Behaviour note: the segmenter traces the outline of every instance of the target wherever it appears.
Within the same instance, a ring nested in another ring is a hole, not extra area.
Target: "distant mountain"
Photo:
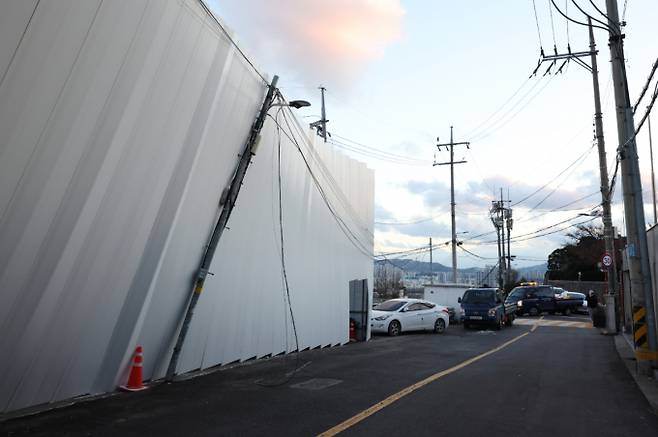
[[[407,259],[390,259],[388,260],[376,260],[374,265],[393,265],[408,273],[424,275],[429,275],[431,271],[435,274],[441,272],[451,272],[451,267],[438,263],[432,263],[430,271],[430,263]],[[519,273],[519,277],[524,277],[527,279],[533,279],[542,278],[547,269],[547,264],[543,263],[537,265],[515,268]],[[461,273],[475,273],[479,271],[488,271],[491,267],[488,268],[472,267],[457,270]]]
[[[408,273],[429,274],[431,272],[435,273],[442,272],[450,272],[452,268],[439,263],[432,263],[430,268],[430,262],[420,262],[415,260],[403,259],[390,259],[388,260],[376,260],[374,265],[392,265],[401,269]]]
[[[537,277],[543,277],[547,269],[547,263],[540,264],[526,267],[521,267],[514,269],[519,272],[519,277],[524,276],[529,279]]]

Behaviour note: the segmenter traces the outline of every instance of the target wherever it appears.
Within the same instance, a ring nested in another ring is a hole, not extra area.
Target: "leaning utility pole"
[[[614,296],[617,301],[616,307],[618,306],[619,298],[617,294],[617,281],[616,256],[614,242],[614,234],[611,213],[611,196],[607,168],[607,162],[603,129],[599,81],[598,76],[597,53],[592,24],[591,19],[588,17],[591,61],[595,111],[595,134],[597,142],[598,150],[600,173],[600,188],[602,199],[601,203],[603,212],[604,238],[605,250],[612,259],[612,265],[608,269],[607,279],[608,281],[608,294]],[[619,316],[617,313],[617,320]]]
[[[625,66],[623,43],[624,36],[621,31],[616,0],[605,0],[610,31],[609,45],[610,49],[615,98],[619,145],[618,149],[622,178],[625,219],[627,234],[627,248],[632,298],[634,340],[635,344],[635,356],[638,361],[652,361],[648,369],[644,369],[651,373],[650,368],[658,366],[658,349],[652,289],[651,275],[645,226],[645,219],[632,108],[629,95]]]
[[[456,253],[457,245],[456,230],[455,207],[454,184],[454,165],[468,162],[464,160],[458,161],[454,161],[454,146],[459,145],[464,145],[469,149],[470,142],[453,142],[453,125],[450,128],[450,143],[441,143],[437,144],[438,151],[441,151],[441,147],[445,146],[450,151],[450,162],[434,163],[433,166],[442,165],[450,165],[451,185],[451,213],[452,235],[451,244],[452,242],[452,273],[453,283],[457,283],[457,257]],[[438,136],[436,141],[439,141]]]
[[[166,381],[172,381],[176,371],[177,364],[195,308],[203,289],[215,252],[233,209],[246,173],[254,154],[254,147],[257,142],[268,111],[272,104],[275,94],[278,78],[275,74],[271,82],[259,113],[253,124],[232,178],[227,188],[227,194],[223,197],[222,210],[213,230],[197,271],[189,302],[180,331],[178,335],[166,374]]]

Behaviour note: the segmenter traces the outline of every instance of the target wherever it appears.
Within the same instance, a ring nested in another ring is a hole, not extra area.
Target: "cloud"
[[[239,39],[245,41],[249,52],[254,54],[260,65],[283,67],[296,73],[300,81],[309,86],[326,85],[333,88],[348,88],[368,63],[382,57],[386,46],[400,38],[404,12],[398,0],[282,0],[275,2],[265,2],[261,0],[210,0],[210,6],[238,32]]]

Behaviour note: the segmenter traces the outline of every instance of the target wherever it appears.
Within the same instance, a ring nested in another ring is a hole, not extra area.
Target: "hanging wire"
[[[555,31],[553,15],[552,9],[551,0],[547,0],[549,8],[550,15],[550,19],[552,32],[552,36],[554,44],[554,51],[556,55],[557,53],[556,42]]]
[[[594,17],[581,8],[575,0],[571,1],[580,12],[591,20],[600,24],[606,28],[612,33],[620,34],[621,32],[618,25],[614,24],[614,28],[609,25],[609,24],[602,21]],[[604,14],[597,8],[602,15],[607,19],[607,15]]]
[[[587,23],[586,23],[573,19],[565,14],[555,3],[554,0],[550,0],[554,8],[566,19],[576,24],[582,25],[583,26],[588,27],[591,26]],[[608,26],[603,27],[598,25],[592,24],[592,27],[607,31],[609,32],[616,33],[613,29]]]
[[[568,50],[568,52],[571,53],[570,42],[569,23],[568,19],[566,22],[566,31],[568,46],[567,44]],[[568,16],[568,0],[565,0],[565,12]]]
[[[537,12],[535,0],[533,0],[533,7],[536,24],[539,42],[540,44],[540,49],[543,56],[543,46],[540,29]]]

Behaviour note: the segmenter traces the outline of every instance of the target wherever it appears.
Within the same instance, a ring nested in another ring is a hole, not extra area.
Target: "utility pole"
[[[650,114],[647,118],[650,152],[651,170],[652,190],[653,198],[652,196],[653,201],[653,205],[654,219],[653,224],[655,225],[658,221],[657,215],[656,196],[655,178],[654,169],[654,165],[652,143],[651,119]]]
[[[322,137],[326,144],[328,134],[327,130],[326,125],[329,120],[326,119],[325,98],[325,94],[326,88],[322,86],[318,87],[321,91],[321,119],[317,121],[310,124],[310,128],[314,128],[317,130],[317,134]]]
[[[511,280],[511,261],[513,257],[511,254],[511,232],[513,225],[512,211],[511,206],[510,208],[506,208],[504,213],[505,217],[505,221],[507,228],[507,245],[508,249],[507,252],[507,283],[509,284]],[[508,202],[510,202],[509,197],[509,192],[508,195]]]
[[[503,278],[504,264],[505,262],[502,253],[501,244],[501,238],[502,218],[501,214],[502,200],[500,201],[492,201],[492,206],[490,210],[490,218],[496,230],[497,236],[498,260],[497,267],[498,265],[498,285],[500,289],[503,289]],[[502,244],[504,244],[503,240]]]
[[[246,173],[254,154],[254,147],[258,139],[268,111],[272,104],[275,94],[278,76],[274,75],[259,113],[253,124],[245,145],[241,154],[232,179],[227,188],[227,193],[223,202],[220,215],[216,223],[196,274],[190,299],[166,374],[166,381],[172,381],[176,371],[177,364],[196,305],[204,287],[205,281],[220,239],[227,224],[236,201]]]
[[[501,231],[502,263],[504,273],[503,274],[503,287],[500,289],[503,290],[507,281],[508,283],[509,274],[506,261],[507,260],[506,247],[505,229],[504,222],[504,212],[505,210],[504,205],[503,190],[501,186],[500,191],[500,206],[498,210],[500,227]]]
[[[430,262],[430,284],[433,284],[433,268],[432,249],[432,239],[430,236],[429,240],[429,244]]]
[[[599,81],[598,76],[597,53],[592,24],[591,19],[588,17],[590,50],[595,112],[595,134],[597,142],[600,172],[600,189],[602,198],[602,202],[605,251],[612,257],[612,264],[608,271],[607,277],[608,285],[608,294],[614,296],[617,308],[620,302],[617,292],[617,281],[616,256],[614,242],[614,233],[611,215],[611,207],[609,182],[607,170],[607,162],[603,129]],[[619,320],[619,315],[616,310],[616,319]],[[609,326],[614,326],[616,332],[616,322]]]
[[[450,165],[451,185],[451,213],[452,235],[451,244],[452,242],[452,275],[453,283],[457,283],[457,257],[456,253],[457,247],[456,228],[455,207],[454,184],[454,165],[468,162],[464,160],[458,161],[454,161],[454,146],[459,145],[465,145],[468,150],[470,142],[459,142],[455,143],[453,140],[453,125],[450,128],[450,143],[441,143],[437,144],[438,151],[441,151],[441,147],[446,147],[450,153],[450,162],[434,163],[433,166],[442,165]],[[436,141],[439,141],[438,136]]]
[[[624,36],[621,31],[616,0],[606,0],[607,17],[610,30],[609,46],[611,55],[612,69],[616,107],[619,146],[618,151],[622,178],[625,219],[627,234],[627,249],[631,288],[634,326],[633,326],[636,360],[644,362],[650,361],[650,366],[642,366],[645,372],[651,374],[651,367],[658,367],[658,351],[650,266],[648,256],[648,247],[645,228],[645,219],[632,108],[629,95],[625,66],[623,43]]]

